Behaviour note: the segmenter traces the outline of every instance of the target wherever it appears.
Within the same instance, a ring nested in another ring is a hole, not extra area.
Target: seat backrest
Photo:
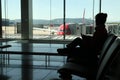
[[[100,64],[106,53],[109,48],[117,37],[118,36],[116,36],[113,34],[109,33],[108,36],[108,37],[105,42],[102,49],[101,54],[99,56],[99,64]]]
[[[115,54],[119,51],[120,47],[120,39],[118,38],[115,39],[115,40],[107,51],[102,60],[101,61],[100,65],[99,66],[96,78],[96,80],[102,80],[101,77],[103,75],[107,65],[110,64],[112,59],[113,59],[114,55],[117,55]]]
[[[101,74],[103,75],[99,78],[102,80],[120,80],[120,49],[113,58],[110,63],[111,64],[106,65],[106,67],[103,73],[105,74]]]

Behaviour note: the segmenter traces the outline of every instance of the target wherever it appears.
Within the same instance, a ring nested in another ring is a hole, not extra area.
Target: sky
[[[63,18],[63,0],[33,0],[33,9],[32,7],[33,13],[33,19],[45,19],[49,20],[59,18]],[[83,18],[83,14],[85,10],[85,15],[84,17],[86,18],[93,19],[93,15],[94,17],[99,11],[99,0],[71,0],[66,0],[66,18]],[[2,16],[3,18],[7,18],[12,20],[16,19],[20,19],[21,17],[21,11],[20,0],[2,0]],[[120,4],[119,6],[120,0],[102,0],[102,7],[101,11],[106,13],[108,14],[108,18],[107,21],[119,21],[120,23],[120,16],[119,18],[120,14]],[[94,1],[94,10],[93,9],[93,1]],[[94,12],[94,16],[93,13],[93,11]]]

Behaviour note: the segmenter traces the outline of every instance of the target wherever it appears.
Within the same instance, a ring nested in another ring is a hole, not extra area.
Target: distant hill
[[[33,24],[51,24],[49,23],[54,24],[62,24],[63,22],[63,18],[59,18],[59,19],[48,20],[36,19],[33,20]],[[82,23],[83,21],[83,19],[81,18],[66,18],[66,23]],[[85,23],[87,24],[91,24],[93,21],[89,19],[84,19]],[[10,23],[22,22],[19,20],[21,19],[18,19],[14,20],[10,20]]]

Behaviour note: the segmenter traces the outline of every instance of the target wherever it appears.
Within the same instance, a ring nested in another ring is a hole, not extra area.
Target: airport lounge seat
[[[96,80],[120,80],[120,50],[118,51],[117,52],[113,57],[112,55],[112,59],[110,59],[108,63],[100,66],[101,67],[98,72]],[[104,67],[104,65],[105,65],[105,66]],[[103,67],[102,68],[102,66],[103,66]]]
[[[97,68],[91,65],[89,66],[80,65],[73,62],[66,62],[66,64],[65,64],[59,69],[58,70],[59,75],[60,73],[60,78],[63,78],[61,79],[65,80],[65,78],[68,78],[68,80],[71,80],[72,76],[70,75],[76,75],[82,77],[84,77],[88,80],[96,80],[96,77],[98,73],[96,72],[99,71],[100,67],[98,66]],[[117,38],[116,40],[116,36],[112,34],[110,35],[109,36],[105,43],[101,52],[101,55],[99,56],[100,60],[99,61],[99,65],[103,64],[104,61],[103,61],[105,58],[106,60],[106,55],[111,54],[112,55],[116,49],[117,49],[119,44],[120,44],[119,42],[120,40]],[[110,58],[107,59],[108,61],[109,59]],[[99,74],[101,73],[100,71]],[[107,64],[107,61],[106,62]]]

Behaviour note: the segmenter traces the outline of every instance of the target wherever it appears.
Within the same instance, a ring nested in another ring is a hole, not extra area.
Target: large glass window
[[[80,36],[81,36],[81,32],[83,34],[92,34],[94,30],[94,17],[96,13],[98,13],[99,6],[95,4],[98,4],[98,1],[95,2],[94,0],[87,0],[89,1],[84,0],[80,1],[82,0],[66,0],[66,23],[68,23],[71,33],[69,34],[75,37]]]
[[[116,1],[112,0],[108,1],[110,0],[102,0],[102,5],[101,10],[102,12],[106,12],[108,15],[107,21],[107,25],[108,31],[109,31],[117,35],[118,36],[120,36],[120,17],[119,19],[120,14],[119,7],[120,9],[119,4],[120,1],[118,0],[114,0]],[[108,2],[109,2],[109,3],[108,4]]]
[[[21,16],[20,1],[21,0],[1,0],[2,4],[2,30],[3,38],[21,38],[20,28]]]
[[[45,40],[43,39],[50,40],[72,40],[78,36],[80,36],[81,33],[91,35],[94,31],[94,17],[99,11],[100,7],[99,0],[98,1],[94,0],[87,0],[89,1],[83,0],[65,0],[65,6],[64,4],[64,0],[34,0],[32,1],[33,7],[33,29],[33,39]],[[2,28],[3,38],[8,38],[21,39],[21,8],[20,4],[21,0],[1,0],[2,4]],[[116,1],[100,0],[102,1],[101,6],[101,12],[105,12],[108,13],[107,26],[108,31],[110,31],[118,35],[118,37],[120,33],[119,28],[120,30],[119,24],[120,20],[119,19],[119,2],[118,0]],[[113,3],[112,5],[107,3]],[[65,25],[64,22],[64,18],[65,20]]]
[[[97,2],[91,1],[72,0],[65,0],[67,1],[61,0],[33,0],[33,38],[36,39],[56,39],[61,39],[63,40],[65,35],[65,39],[71,39],[71,40],[78,36],[80,36],[81,33],[88,34],[89,34],[93,33],[94,13],[95,10],[97,12],[99,8],[98,8],[99,6],[94,4],[98,4],[98,0]],[[64,22],[64,17],[65,19],[65,25]],[[65,6],[64,4],[65,1]]]
[[[63,24],[63,0],[33,0],[33,38],[36,39],[58,39],[54,37],[58,37],[57,35],[58,29],[61,24]]]

